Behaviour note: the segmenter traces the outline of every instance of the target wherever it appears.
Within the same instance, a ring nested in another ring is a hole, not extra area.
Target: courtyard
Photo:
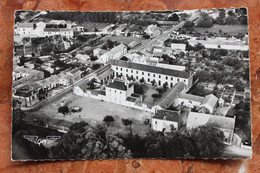
[[[111,103],[106,102],[85,97],[77,96],[70,93],[62,98],[40,109],[39,111],[35,112],[25,113],[28,117],[27,119],[31,119],[29,117],[32,117],[44,120],[49,119],[49,123],[50,123],[62,126],[67,127],[71,124],[76,122],[85,121],[89,123],[96,124],[104,123],[103,121],[104,117],[108,115],[113,116],[115,121],[109,126],[108,130],[119,132],[119,131],[127,133],[129,131],[128,128],[124,127],[121,122],[121,118],[132,120],[132,125],[133,133],[137,133],[143,136],[145,132],[149,130],[149,125],[144,125],[144,121],[151,118],[152,114],[151,113],[138,110]],[[69,108],[76,106],[82,108],[82,111],[78,112],[70,112],[64,115],[62,113],[58,113],[58,109],[61,102],[65,102]]]

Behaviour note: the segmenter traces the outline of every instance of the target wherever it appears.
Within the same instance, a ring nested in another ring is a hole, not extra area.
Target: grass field
[[[236,34],[240,33],[245,34],[248,32],[248,27],[245,25],[222,25],[214,24],[213,26],[209,28],[195,27],[194,30],[200,33],[205,33],[206,31],[210,32],[219,33],[219,32],[221,29],[222,33],[232,34]]]

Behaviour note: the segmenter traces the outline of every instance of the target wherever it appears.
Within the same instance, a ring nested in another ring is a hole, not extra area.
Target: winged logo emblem
[[[58,140],[59,138],[60,140],[60,136],[48,136],[44,139],[40,139],[38,136],[34,135],[23,135],[24,139],[25,139],[31,142],[40,146],[42,144],[49,144]]]

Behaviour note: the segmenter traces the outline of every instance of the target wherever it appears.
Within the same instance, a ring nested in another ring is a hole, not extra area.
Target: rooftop
[[[201,102],[204,100],[204,97],[202,97],[194,95],[184,93],[180,93],[178,98],[181,98],[192,101]]]
[[[185,83],[181,82],[180,82],[176,84],[172,87],[172,88],[170,92],[159,104],[160,107],[165,108],[169,107],[174,101],[178,96],[184,89],[186,87]]]
[[[117,66],[129,68],[138,70],[143,71],[155,73],[160,74],[172,76],[183,78],[189,79],[188,78],[190,77],[190,73],[182,71],[173,70],[171,69],[167,69],[160,67],[151,66],[142,64],[135,63],[127,61],[118,60],[112,59],[111,62],[112,65]]]
[[[109,86],[108,84],[107,87],[116,89],[126,91],[127,89],[127,87],[124,82],[115,80],[116,81],[114,81],[110,83],[109,82]]]
[[[154,116],[152,118],[164,120],[169,121],[179,122],[180,118],[180,117],[179,113],[175,111],[165,110],[158,110]]]
[[[187,124],[191,124],[192,126],[197,127],[203,125],[213,125],[213,126],[221,129],[225,129],[234,130],[235,120],[235,118],[232,118],[221,116],[207,114],[192,112],[190,112],[188,116],[187,123]]]
[[[211,94],[208,95],[204,97],[206,98],[202,101],[201,106],[208,105],[211,107],[214,107],[217,103],[218,99],[215,95]]]

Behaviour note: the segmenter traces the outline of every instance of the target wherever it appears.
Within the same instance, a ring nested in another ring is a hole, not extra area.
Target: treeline
[[[69,132],[63,135],[57,146],[51,148],[50,155],[49,155],[51,159],[104,159],[127,158],[176,158],[180,157],[184,158],[200,158],[205,157],[212,158],[221,157],[225,148],[223,142],[224,136],[223,132],[209,125],[205,126],[201,126],[191,130],[174,131],[166,133],[159,132],[151,130],[143,137],[139,136],[138,134],[132,135],[132,133],[123,136],[119,133],[114,133],[108,132],[106,126],[101,125],[91,126],[85,122],[80,122],[71,126]]]

